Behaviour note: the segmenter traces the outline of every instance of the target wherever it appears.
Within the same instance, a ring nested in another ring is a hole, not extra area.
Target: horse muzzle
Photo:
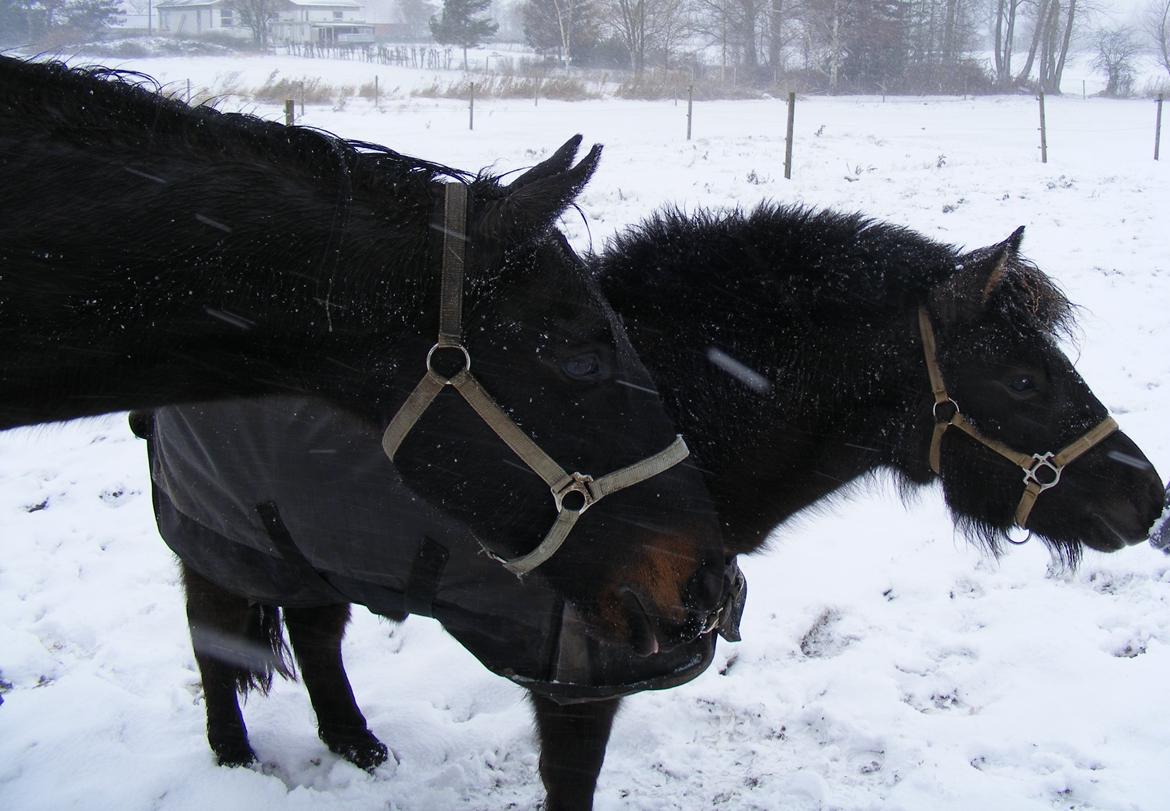
[[[1163,508],[1161,514],[1154,522],[1149,531],[1148,540],[1152,546],[1166,554],[1170,554],[1170,483],[1168,483],[1163,497]]]

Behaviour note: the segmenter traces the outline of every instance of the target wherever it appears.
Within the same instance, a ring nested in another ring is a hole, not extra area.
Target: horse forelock
[[[991,294],[988,302],[1006,321],[1058,338],[1070,336],[1075,326],[1076,316],[1076,307],[1056,283],[1033,263],[1025,258],[1017,256],[1008,261],[1000,280]]]

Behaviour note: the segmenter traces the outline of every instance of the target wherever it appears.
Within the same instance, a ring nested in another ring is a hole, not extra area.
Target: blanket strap
[[[409,613],[429,616],[433,616],[433,603],[439,588],[441,578],[449,557],[449,551],[442,545],[425,535],[412,562],[404,596],[404,609]]]
[[[259,516],[269,536],[281,557],[291,566],[297,570],[299,576],[307,582],[315,583],[337,598],[339,603],[350,603],[350,599],[339,591],[309,562],[295,542],[280,516],[278,506],[272,501],[256,505],[255,510]]]

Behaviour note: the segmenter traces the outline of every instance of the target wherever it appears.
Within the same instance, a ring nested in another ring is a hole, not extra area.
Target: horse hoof
[[[373,735],[367,732],[362,736],[345,740],[326,741],[330,750],[358,767],[370,772],[387,761],[390,755],[388,747]]]
[[[212,746],[219,766],[232,768],[237,767],[248,767],[256,762],[257,758],[247,742],[234,742]]]

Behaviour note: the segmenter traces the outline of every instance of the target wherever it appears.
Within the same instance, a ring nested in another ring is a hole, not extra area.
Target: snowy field
[[[713,668],[689,686],[628,700],[617,722],[596,799],[600,809],[1036,809],[1169,809],[1170,782],[1170,560],[1142,545],[1110,557],[1090,552],[1077,573],[1056,570],[1035,542],[990,561],[957,539],[935,488],[906,506],[880,481],[778,529],[769,551],[742,562],[751,590],[740,644],[720,644]],[[153,529],[144,444],[132,438],[122,416],[0,434],[0,809],[486,809],[535,807],[541,795],[530,715],[520,689],[489,674],[427,618],[394,627],[359,609],[345,645],[349,672],[371,727],[401,760],[368,775],[331,755],[317,738],[308,698],[299,684],[284,683],[244,708],[253,744],[264,765],[254,770],[218,769],[205,742],[203,709],[173,560]],[[1025,224],[1024,250],[1082,306],[1079,340],[1068,348],[1085,377],[1166,478],[1170,470],[1170,155],[1154,164],[1152,103],[1049,98],[1049,164],[1039,163],[1036,102],[1024,96],[975,99],[809,98],[797,102],[794,180],[783,180],[783,105],[776,101],[696,104],[693,141],[685,141],[685,102],[478,102],[473,134],[464,103],[421,100],[308,108],[305,123],[461,167],[507,170],[531,164],[576,131],[607,146],[601,169],[580,200],[588,225],[574,213],[563,226],[582,250],[671,201],[688,207],[750,205],[765,198],[858,210],[912,227],[934,238],[975,247],[1002,239]],[[233,67],[213,59],[124,62],[169,81],[211,81]],[[298,62],[294,69],[356,84],[369,80],[367,64]],[[260,84],[273,68],[253,65]],[[276,119],[276,107],[249,108]]]

